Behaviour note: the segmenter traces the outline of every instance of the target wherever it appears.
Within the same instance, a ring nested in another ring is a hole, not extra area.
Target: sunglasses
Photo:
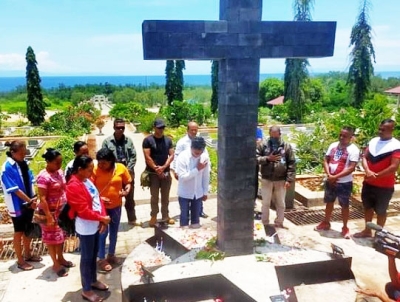
[[[115,130],[125,130],[125,127],[115,127]]]

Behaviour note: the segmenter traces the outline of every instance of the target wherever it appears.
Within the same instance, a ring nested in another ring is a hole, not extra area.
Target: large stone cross
[[[260,58],[303,58],[333,56],[336,22],[261,22],[262,0],[220,0],[220,21],[144,21],[142,26],[143,36],[144,59],[151,60],[185,59],[204,60],[219,60],[218,121],[218,213],[217,244],[228,255],[240,255],[253,253],[253,215],[255,172],[256,161],[255,156],[255,136],[257,121]]]

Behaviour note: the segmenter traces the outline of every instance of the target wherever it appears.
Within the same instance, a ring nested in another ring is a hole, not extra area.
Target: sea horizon
[[[41,76],[41,87],[45,89],[50,89],[59,87],[61,84],[67,87],[71,87],[78,85],[110,84],[120,86],[133,85],[149,87],[153,85],[165,85],[165,75],[120,76],[106,76],[103,75],[99,76]],[[14,77],[0,77],[0,92],[9,92],[15,90],[17,87],[26,85],[26,81],[25,77]],[[196,86],[207,86],[211,87],[211,74],[206,75],[184,75],[184,81],[185,85]],[[391,77],[400,77],[400,71],[388,71],[384,72],[375,72],[375,76],[380,76],[385,79]],[[260,82],[268,78],[276,78],[283,79],[283,73],[264,73],[260,75]],[[310,74],[314,76],[327,73],[320,72],[321,73]]]

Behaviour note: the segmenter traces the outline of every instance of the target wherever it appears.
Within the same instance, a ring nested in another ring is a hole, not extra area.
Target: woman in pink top
[[[41,171],[37,178],[37,185],[40,198],[39,208],[42,210],[46,217],[46,222],[41,225],[42,229],[42,240],[47,246],[51,257],[53,261],[53,269],[59,277],[68,276],[68,268],[72,267],[75,265],[70,261],[65,260],[63,253],[63,244],[65,240],[65,236],[64,231],[58,226],[58,216],[63,206],[66,202],[65,189],[66,185],[63,173],[61,169],[62,157],[59,151],[49,148],[42,156],[46,161],[46,168]]]

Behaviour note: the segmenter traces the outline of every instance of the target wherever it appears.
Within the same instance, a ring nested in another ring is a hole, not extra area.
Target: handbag
[[[39,224],[34,222],[32,217],[32,222],[26,225],[26,229],[24,231],[25,236],[29,238],[41,238],[42,236],[42,232],[41,228]],[[28,210],[27,208],[26,210]]]
[[[60,211],[58,218],[58,225],[68,234],[66,235],[71,235],[75,234],[75,218],[71,219],[69,215],[70,205],[67,203],[65,203]]]
[[[140,184],[142,187],[142,188],[146,187],[150,187],[151,185],[150,172],[145,169],[141,174],[140,179]]]

